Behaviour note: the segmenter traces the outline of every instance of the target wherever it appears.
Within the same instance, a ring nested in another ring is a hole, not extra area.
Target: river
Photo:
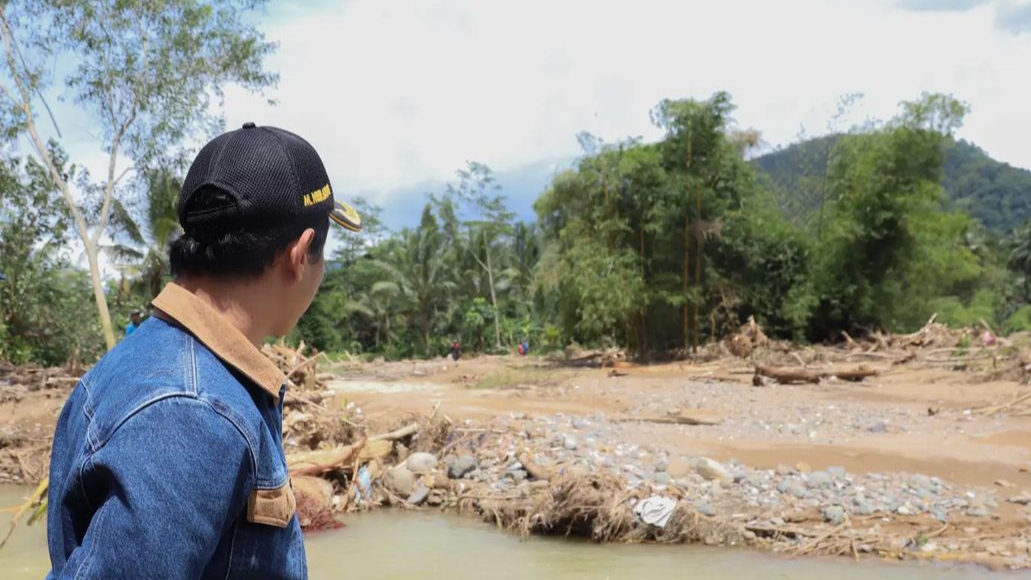
[[[429,512],[403,513],[384,510],[375,513],[348,516],[346,528],[308,535],[307,544],[311,580],[415,580],[545,579],[549,580],[668,579],[716,580],[724,578],[802,580],[967,580],[989,575],[978,568],[907,564],[886,564],[871,560],[858,565],[846,559],[814,559],[794,560],[743,551],[695,546],[597,545],[585,542],[535,538],[524,541],[467,517]],[[44,525],[18,528],[8,545],[0,553],[0,578],[7,580],[42,580],[49,568]],[[14,486],[0,486],[0,508],[18,504],[30,490]],[[7,514],[0,515],[0,529],[6,529]]]

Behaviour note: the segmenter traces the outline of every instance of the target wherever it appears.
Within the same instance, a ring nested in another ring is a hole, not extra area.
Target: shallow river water
[[[963,580],[988,577],[1011,578],[1009,574],[990,574],[978,568],[880,563],[872,560],[858,564],[846,559],[814,559],[792,560],[744,551],[690,546],[597,545],[586,542],[536,538],[524,541],[470,518],[433,512],[405,513],[385,511],[346,518],[346,527],[336,531],[311,534],[306,538],[311,580],[409,580],[552,579],[556,580],[657,579],[715,580],[719,579],[848,580]],[[18,528],[9,544],[0,553],[0,578],[7,580],[43,579],[49,568],[44,525]],[[0,508],[17,505],[31,489],[0,485]],[[6,530],[7,514],[0,514],[0,529]]]

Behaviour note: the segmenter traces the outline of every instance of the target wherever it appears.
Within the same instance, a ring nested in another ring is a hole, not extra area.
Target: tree
[[[504,266],[499,259],[500,247],[511,234],[514,214],[506,209],[503,196],[493,193],[499,188],[489,167],[479,162],[469,162],[466,169],[458,170],[459,182],[457,186],[448,184],[448,194],[461,201],[471,205],[474,217],[463,224],[468,228],[467,248],[487,277],[489,294],[492,309],[495,335],[495,347],[501,350],[501,329],[498,304],[497,287],[499,274]]]
[[[941,180],[945,149],[953,131],[960,125],[967,107],[958,101],[943,95],[925,95],[921,100],[903,104],[901,114],[883,127],[842,137],[834,147],[828,167],[827,187],[832,204],[831,218],[817,259],[815,281],[819,303],[811,331],[814,339],[857,327],[905,328],[920,323],[932,298],[949,294],[955,284],[975,279],[982,273],[976,257],[965,244],[964,237],[970,226],[967,216],[943,211]]]
[[[81,272],[70,268],[62,251],[68,235],[67,213],[60,201],[45,168],[31,158],[27,160],[9,159],[0,161],[0,270],[5,278],[0,287],[0,359],[18,363],[32,361],[48,364],[61,364],[75,357],[90,359],[95,352],[93,347],[99,337],[99,328],[81,321],[79,313],[88,306],[88,278]],[[55,161],[63,168],[64,156],[55,150]]]
[[[162,290],[170,273],[168,252],[170,244],[182,231],[178,218],[177,204],[182,182],[168,170],[156,170],[148,173],[144,181],[146,188],[144,196],[142,221],[135,217],[119,199],[112,202],[112,227],[127,238],[127,243],[113,245],[107,248],[116,260],[123,275],[123,293],[140,296],[148,304]]]
[[[115,339],[100,271],[99,248],[110,221],[115,194],[133,165],[119,164],[123,153],[140,169],[172,156],[184,138],[216,129],[220,121],[210,110],[211,100],[221,96],[223,87],[232,82],[254,91],[273,85],[278,78],[262,69],[263,60],[274,48],[242,15],[265,0],[146,0],[11,0],[0,4],[0,35],[5,73],[0,79],[0,91],[4,103],[2,125],[8,137],[23,136],[61,195],[86,254],[98,315],[108,349],[114,346]],[[97,183],[83,173],[78,193],[94,198],[98,208],[93,216],[77,193],[69,175],[62,172],[54,154],[62,137],[54,119],[56,137],[47,142],[40,123],[40,110],[51,111],[43,95],[55,84],[61,85],[98,126],[102,148],[108,157],[106,175]],[[59,56],[70,63],[69,72],[59,79],[48,67],[50,60]]]

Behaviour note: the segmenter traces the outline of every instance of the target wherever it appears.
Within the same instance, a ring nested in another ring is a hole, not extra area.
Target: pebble
[[[878,421],[866,429],[872,433],[883,433],[887,431],[887,423],[884,421]]]
[[[798,483],[794,481],[786,480],[777,485],[777,489],[780,493],[789,495],[800,499],[806,497],[807,493],[805,489]]]
[[[848,472],[842,467],[830,467],[826,470],[832,477],[839,478],[845,478]]]
[[[874,512],[874,508],[872,504],[868,501],[862,498],[857,498],[854,502],[854,506],[853,511],[856,515],[865,516],[870,515]]]
[[[705,502],[696,505],[696,511],[701,514],[710,517],[714,517],[717,513],[715,508],[709,503]]]
[[[831,476],[826,472],[820,471],[809,473],[807,477],[807,482],[810,488],[828,486],[832,481]]]
[[[402,496],[409,496],[413,493],[415,486],[415,475],[406,467],[402,465],[388,470],[385,475],[384,482],[388,488],[396,494]]]
[[[777,475],[782,476],[786,476],[793,475],[797,472],[795,469],[789,466],[783,464],[777,465],[776,471]]]
[[[420,452],[409,456],[405,462],[406,467],[414,474],[419,474],[431,472],[435,470],[437,466],[437,458],[433,454]]]
[[[429,497],[431,489],[423,485],[419,485],[409,496],[406,501],[412,505],[420,505]]]
[[[668,472],[668,460],[662,459],[656,463],[655,468],[655,472]]]
[[[971,507],[965,512],[967,516],[972,517],[987,517],[989,514],[988,509],[982,506],[978,506],[976,507]]]
[[[464,455],[451,462],[448,469],[448,474],[451,479],[460,479],[477,468],[477,462],[475,458],[470,455]]]
[[[673,481],[672,477],[668,473],[664,472],[659,472],[654,475],[654,480],[657,485],[661,485],[663,486],[670,485]]]
[[[907,516],[914,515],[915,511],[913,508],[907,505],[901,505],[894,511],[899,515]]]
[[[1008,502],[1020,505],[1031,505],[1031,494],[1023,494],[1016,496],[1008,498]]]
[[[563,443],[565,448],[570,451],[574,451],[578,449],[579,444],[576,438],[571,436],[566,436]]]
[[[845,516],[845,510],[839,506],[828,506],[822,510],[823,518],[829,523],[833,525],[839,525],[844,522]]]
[[[717,481],[727,479],[731,479],[730,473],[718,462],[708,458],[699,458],[696,468],[697,473],[705,479],[709,481]]]

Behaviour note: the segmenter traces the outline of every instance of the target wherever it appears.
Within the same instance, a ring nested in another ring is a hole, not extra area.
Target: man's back
[[[206,338],[207,346],[185,328],[208,314],[181,290],[172,289],[172,310],[182,309],[185,324],[151,318],[103,359],[81,381],[67,403],[58,424],[52,453],[50,505],[63,508],[49,511],[48,532],[54,578],[304,578],[306,569],[301,532],[295,516],[281,440],[281,399],[253,382],[246,371],[227,366],[218,356],[234,356],[228,351],[251,346],[219,336],[216,329],[190,329]],[[93,541],[103,533],[104,542]]]

